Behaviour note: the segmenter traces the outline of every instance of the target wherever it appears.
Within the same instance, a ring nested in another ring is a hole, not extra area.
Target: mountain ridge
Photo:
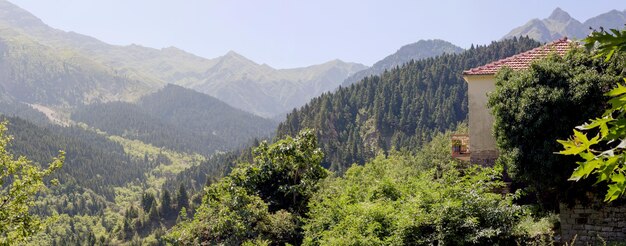
[[[342,84],[345,87],[358,81],[365,77],[373,75],[378,75],[385,71],[397,66],[399,66],[412,60],[418,60],[438,56],[445,53],[454,54],[462,52],[463,49],[447,41],[438,39],[431,39],[427,40],[420,40],[417,42],[405,45],[401,47],[394,53],[373,64],[370,68],[357,72],[344,80]]]
[[[131,101],[168,84],[176,84],[208,94],[239,108],[269,118],[300,106],[311,98],[336,87],[349,75],[367,67],[350,63],[334,63],[337,70],[329,69],[324,70],[314,66],[308,71],[305,68],[275,69],[268,65],[260,65],[233,51],[213,59],[201,57],[175,47],[156,49],[134,44],[124,46],[108,44],[92,37],[74,32],[68,32],[51,27],[32,14],[5,0],[0,0],[0,27],[4,27],[0,33],[0,37],[10,37],[16,35],[27,37],[33,41],[56,50],[75,52],[113,70],[119,76],[142,82],[150,87],[137,92]],[[244,64],[247,70],[241,72],[237,67],[227,67],[227,65],[235,66]],[[284,90],[275,90],[277,84],[288,88]],[[250,93],[250,89],[263,92],[258,95]],[[213,68],[219,64],[221,69]],[[302,73],[292,71],[307,71]]]
[[[514,37],[527,36],[541,42],[550,42],[565,37],[576,39],[581,39],[590,33],[592,29],[604,28],[605,30],[617,28],[622,28],[626,22],[626,10],[622,11],[612,10],[590,18],[582,23],[576,19],[570,16],[567,12],[562,9],[557,7],[547,18],[541,19],[536,18],[529,21],[525,24],[513,29],[502,38],[505,39]]]

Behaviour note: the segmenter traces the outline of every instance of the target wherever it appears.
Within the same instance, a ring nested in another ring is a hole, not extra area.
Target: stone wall
[[[602,245],[604,241],[609,242],[626,242],[626,205],[614,206],[609,206],[606,204],[597,203],[599,204],[585,206],[578,204],[572,207],[564,204],[560,204],[560,212],[561,234],[562,242],[571,242],[576,235],[575,245],[595,245],[597,244]]]
[[[493,150],[489,150],[477,151],[470,150],[470,163],[474,164],[478,164],[484,166],[488,166],[490,167],[494,165],[498,155],[497,151]]]

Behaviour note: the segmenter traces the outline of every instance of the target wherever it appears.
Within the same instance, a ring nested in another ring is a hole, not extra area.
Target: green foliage
[[[270,145],[263,143],[256,149],[253,162],[240,164],[227,176],[207,188],[205,196],[192,221],[184,221],[176,226],[166,238],[170,242],[183,245],[214,244],[234,245],[266,242],[299,244],[301,240],[301,221],[306,212],[306,206],[310,198],[317,188],[318,180],[325,178],[328,172],[320,166],[323,155],[317,146],[314,134],[306,129],[293,138],[288,137]]]
[[[505,165],[517,185],[528,186],[529,194],[535,194],[540,203],[547,209],[554,209],[559,202],[582,197],[580,190],[583,185],[575,185],[566,181],[570,174],[567,164],[575,162],[572,157],[553,154],[560,150],[560,145],[554,140],[564,138],[571,133],[570,126],[579,124],[590,118],[597,117],[605,107],[605,93],[622,73],[625,59],[621,58],[608,63],[600,58],[595,58],[583,49],[574,47],[563,57],[554,54],[532,64],[529,69],[518,71],[503,69],[496,76],[496,89],[490,94],[488,104],[494,116],[494,131],[500,154],[499,162]]]
[[[352,166],[346,173],[344,177],[330,178],[324,181],[310,203],[310,218],[306,221],[304,245],[475,245],[514,244],[515,240],[522,240],[526,238],[526,233],[517,229],[517,223],[525,214],[525,209],[512,203],[512,196],[493,193],[504,184],[499,179],[498,170],[476,167],[465,167],[453,161],[449,156],[449,135],[438,135],[433,143],[427,145],[415,155],[392,154],[388,157],[380,156],[363,166]]]
[[[603,29],[599,31],[595,31],[590,34],[584,41],[585,45],[589,50],[594,48],[598,50],[598,56],[605,56],[607,62],[614,54],[619,53],[626,51],[626,29],[622,30],[610,29],[608,32]]]
[[[239,168],[232,170],[231,175],[234,184],[256,192],[268,205],[271,213],[283,209],[295,214],[302,215],[306,212],[307,203],[315,188],[317,181],[326,177],[328,172],[320,165],[324,155],[317,147],[317,141],[312,131],[303,129],[295,138],[288,137],[270,145],[263,141],[254,151],[255,155],[253,162],[248,165],[244,164]]]
[[[37,193],[46,187],[43,179],[48,176],[54,171],[62,167],[64,159],[64,152],[62,152],[50,163],[46,169],[42,169],[23,156],[16,159],[13,155],[8,152],[7,147],[12,137],[5,136],[8,122],[4,121],[0,126],[0,244],[5,245],[21,242],[37,232],[40,228],[40,222],[38,217],[29,213],[29,208],[34,205],[34,198]],[[51,183],[58,183],[55,179]]]
[[[286,121],[280,124],[277,131],[277,136],[292,135],[305,128],[316,129],[321,148],[326,155],[322,165],[341,174],[354,163],[362,164],[379,153],[406,148],[413,149],[429,141],[434,133],[452,129],[467,118],[467,86],[461,75],[462,71],[494,60],[510,56],[535,47],[540,44],[528,38],[521,38],[494,42],[488,46],[482,46],[468,50],[459,54],[446,54],[433,58],[410,62],[387,71],[377,76],[368,77],[357,83],[317,97],[299,110],[295,110],[288,115]]]
[[[572,136],[566,140],[557,140],[564,147],[559,153],[563,155],[575,155],[581,157],[584,161],[577,161],[578,166],[571,175],[569,180],[578,181],[592,175],[596,176],[596,184],[605,182],[609,185],[605,197],[605,201],[613,201],[624,195],[626,188],[626,137],[626,87],[618,82],[617,87],[606,93],[609,106],[602,116],[594,117],[587,123],[577,126]],[[611,33],[603,31],[592,33],[585,41],[588,47],[592,47],[597,44],[598,56],[606,56],[605,61],[611,61],[611,57],[615,57],[612,61],[619,60],[626,49],[626,30],[611,30]],[[619,81],[615,77],[613,81]]]

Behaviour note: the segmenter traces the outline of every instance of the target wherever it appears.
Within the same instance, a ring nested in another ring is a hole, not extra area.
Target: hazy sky
[[[532,18],[546,18],[556,7],[560,7],[581,22],[589,18],[613,9],[626,10],[626,0],[579,1],[575,0],[529,0],[525,1],[505,0],[441,0],[431,1],[409,0],[381,0],[377,1],[363,0],[247,0],[176,0],[9,0],[39,17],[47,24],[59,29],[85,34],[113,44],[127,45],[133,43],[156,48],[174,46],[204,57],[213,58],[233,50],[259,63],[264,63],[277,68],[284,68],[306,66],[336,59],[369,65],[394,52],[403,45],[423,39],[443,39],[465,48],[473,44],[485,44],[500,38],[513,28],[524,24]]]

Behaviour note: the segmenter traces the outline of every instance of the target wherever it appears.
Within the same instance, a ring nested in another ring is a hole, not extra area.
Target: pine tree
[[[161,207],[160,212],[161,216],[165,218],[169,217],[169,215],[171,215],[172,206],[171,205],[171,196],[168,190],[166,189],[164,189],[161,198]]]
[[[189,200],[187,192],[184,185],[182,184],[180,184],[176,200],[177,202],[177,207],[180,209],[185,208],[189,208]]]

